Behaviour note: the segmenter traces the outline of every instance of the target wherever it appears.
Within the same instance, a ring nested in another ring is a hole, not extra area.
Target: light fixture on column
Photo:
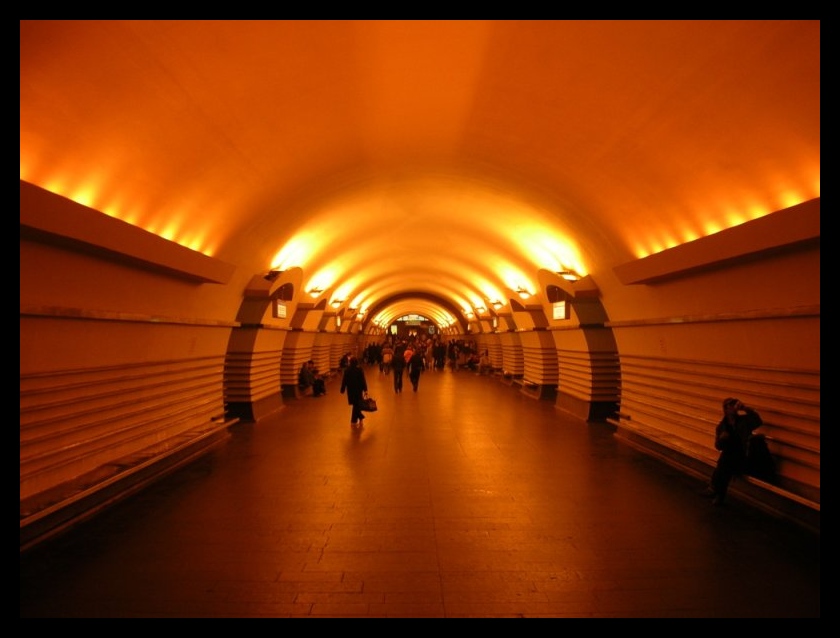
[[[492,307],[497,310],[503,307],[504,303],[500,300],[496,300],[491,303]]]
[[[531,294],[528,290],[521,286],[517,287],[516,292],[522,299],[526,299],[530,298]]]
[[[267,272],[263,277],[265,280],[273,282],[283,271],[278,269],[273,269]]]
[[[331,305],[336,308],[340,306],[343,302],[343,300],[339,299],[335,299],[331,301]]]
[[[582,278],[578,273],[571,269],[562,270],[557,272],[559,276],[568,281],[573,282],[577,281]]]
[[[318,297],[323,291],[322,289],[315,287],[313,287],[307,291],[310,296],[314,297]]]

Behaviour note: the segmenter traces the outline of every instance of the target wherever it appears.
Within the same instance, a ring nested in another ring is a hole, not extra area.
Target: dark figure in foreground
[[[720,453],[715,469],[711,477],[709,492],[715,505],[723,504],[732,478],[744,472],[746,465],[748,444],[753,431],[762,425],[763,421],[757,411],[744,405],[741,401],[735,398],[728,398],[723,401],[723,409],[724,415],[716,428],[715,437],[715,447]]]
[[[361,402],[368,388],[364,371],[360,366],[357,358],[353,356],[349,358],[348,364],[343,373],[340,389],[340,393],[344,394],[346,390],[348,404],[352,406],[351,415],[351,426],[361,425],[364,418],[365,418],[361,410]]]

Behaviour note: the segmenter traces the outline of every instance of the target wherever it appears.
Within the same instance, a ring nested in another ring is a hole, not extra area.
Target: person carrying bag
[[[365,374],[356,356],[349,357],[348,365],[344,370],[340,387],[340,394],[347,394],[347,401],[351,408],[351,427],[361,426],[362,422],[365,417],[362,411],[363,400],[368,390]]]

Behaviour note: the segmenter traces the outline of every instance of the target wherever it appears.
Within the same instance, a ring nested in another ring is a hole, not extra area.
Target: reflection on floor
[[[350,428],[350,409],[334,378],[323,397],[290,400],[280,412],[256,424],[236,424],[230,443],[57,540],[20,556],[20,616],[28,617],[820,617],[820,538],[735,502],[717,509],[700,495],[703,485],[618,442],[608,426],[584,423],[489,376],[463,371],[426,372],[416,392],[393,393],[391,377],[366,367],[371,393],[379,402],[379,412],[369,414],[361,431]]]

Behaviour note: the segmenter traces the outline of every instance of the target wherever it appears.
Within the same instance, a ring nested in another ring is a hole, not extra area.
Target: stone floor
[[[394,394],[390,377],[366,367],[371,393],[380,404],[361,430],[350,429],[349,407],[334,378],[325,396],[290,400],[280,412],[256,424],[236,424],[228,444],[58,539],[20,555],[20,617],[415,617],[419,618],[820,617],[820,538],[734,501],[718,509],[701,495],[702,484],[622,444],[607,425],[587,424],[494,378],[465,371],[426,372],[416,394],[407,381],[402,394]]]

